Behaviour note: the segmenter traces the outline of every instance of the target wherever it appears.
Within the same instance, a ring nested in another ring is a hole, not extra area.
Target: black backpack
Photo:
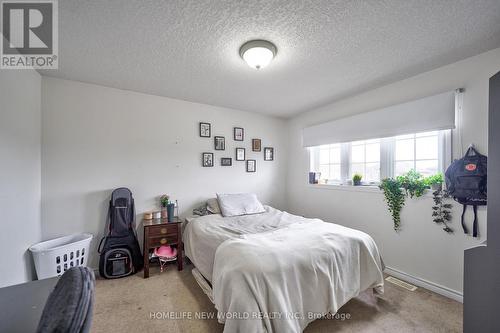
[[[468,231],[465,225],[464,218],[468,205],[473,206],[474,213],[473,232],[473,237],[477,237],[478,233],[477,226],[477,206],[487,205],[487,157],[479,153],[471,146],[467,151],[464,157],[453,162],[445,172],[446,183],[448,192],[455,200],[463,205],[463,210],[461,220],[464,233],[468,235]]]
[[[143,258],[140,249],[135,230],[135,206],[131,191],[127,188],[118,188],[112,192],[108,213],[105,233],[107,233],[101,240],[98,249],[100,255],[99,268],[100,275],[105,278],[117,278],[126,276],[137,272],[143,268]]]

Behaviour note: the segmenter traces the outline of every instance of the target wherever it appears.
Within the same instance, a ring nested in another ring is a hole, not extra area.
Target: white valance
[[[303,129],[303,147],[309,147],[319,145],[387,137],[429,131],[451,129],[455,127],[455,92],[452,91],[393,106],[348,117],[309,127]]]

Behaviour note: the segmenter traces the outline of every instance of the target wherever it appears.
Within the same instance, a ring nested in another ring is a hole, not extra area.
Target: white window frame
[[[380,179],[391,177],[394,177],[395,153],[396,137],[380,138]],[[438,131],[438,172],[444,172],[447,167],[451,164],[452,158],[452,143],[451,130]],[[341,183],[327,183],[330,185],[346,185],[348,180],[350,179],[351,153],[351,142],[341,143]],[[320,146],[309,147],[310,171],[315,171],[319,170]],[[378,185],[380,182],[373,182],[365,185]]]
[[[353,175],[352,164],[353,164],[351,160],[349,160],[347,165],[346,168],[348,169],[348,173],[344,179],[343,177],[343,181],[345,184],[345,180],[350,179]],[[369,163],[377,163],[375,162],[367,162],[366,159],[366,145],[372,143],[367,143],[366,141],[371,141],[369,140],[359,140],[364,142],[361,144],[356,144],[359,145],[364,146],[364,161],[363,163],[366,170],[366,164]],[[352,147],[353,142],[346,143],[346,147],[348,147],[349,158],[351,158],[352,154]],[[382,150],[382,139],[376,139],[374,140],[378,140],[380,151]],[[379,173],[379,175],[382,169],[381,162],[381,154],[380,152],[379,161],[378,161],[380,168]],[[365,184],[371,185],[375,185],[380,183],[381,182],[377,182],[369,181],[371,182]],[[381,176],[380,179],[384,179]],[[359,142],[359,141],[355,141],[355,142]]]

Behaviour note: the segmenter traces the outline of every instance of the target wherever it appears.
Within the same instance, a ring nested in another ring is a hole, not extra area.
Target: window
[[[428,176],[437,173],[439,169],[439,155],[438,151],[439,143],[439,132],[428,132],[424,133],[414,134],[409,135],[399,136],[395,138],[396,149],[394,159],[394,172],[395,176],[401,175],[411,169],[413,169],[425,176]]]
[[[413,169],[425,176],[431,175],[444,170],[445,166],[449,165],[451,161],[451,130],[418,133],[381,139],[375,139],[319,146],[310,148],[310,170],[321,173],[320,179],[323,183],[334,184],[343,184],[350,180],[354,174],[358,173],[363,176],[363,184],[378,184],[381,179],[400,175]]]
[[[380,139],[375,139],[373,140],[351,142],[350,147],[350,156],[351,158],[349,172],[351,179],[354,174],[361,174],[366,182],[380,182]]]
[[[324,145],[319,147],[319,171],[323,175],[325,175],[325,178],[331,181],[337,182],[341,182],[341,156],[340,152],[341,146],[340,144],[335,144],[331,145]]]

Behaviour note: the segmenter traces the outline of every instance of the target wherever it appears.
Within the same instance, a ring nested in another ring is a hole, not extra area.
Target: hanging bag
[[[487,157],[477,152],[475,148],[471,146],[468,149],[464,157],[453,162],[445,172],[445,176],[448,193],[458,202],[463,205],[463,210],[461,218],[462,226],[465,234],[469,233],[465,223],[465,214],[469,205],[473,207],[474,216],[473,227],[473,237],[477,237],[478,233],[477,206],[483,206],[487,204]]]

